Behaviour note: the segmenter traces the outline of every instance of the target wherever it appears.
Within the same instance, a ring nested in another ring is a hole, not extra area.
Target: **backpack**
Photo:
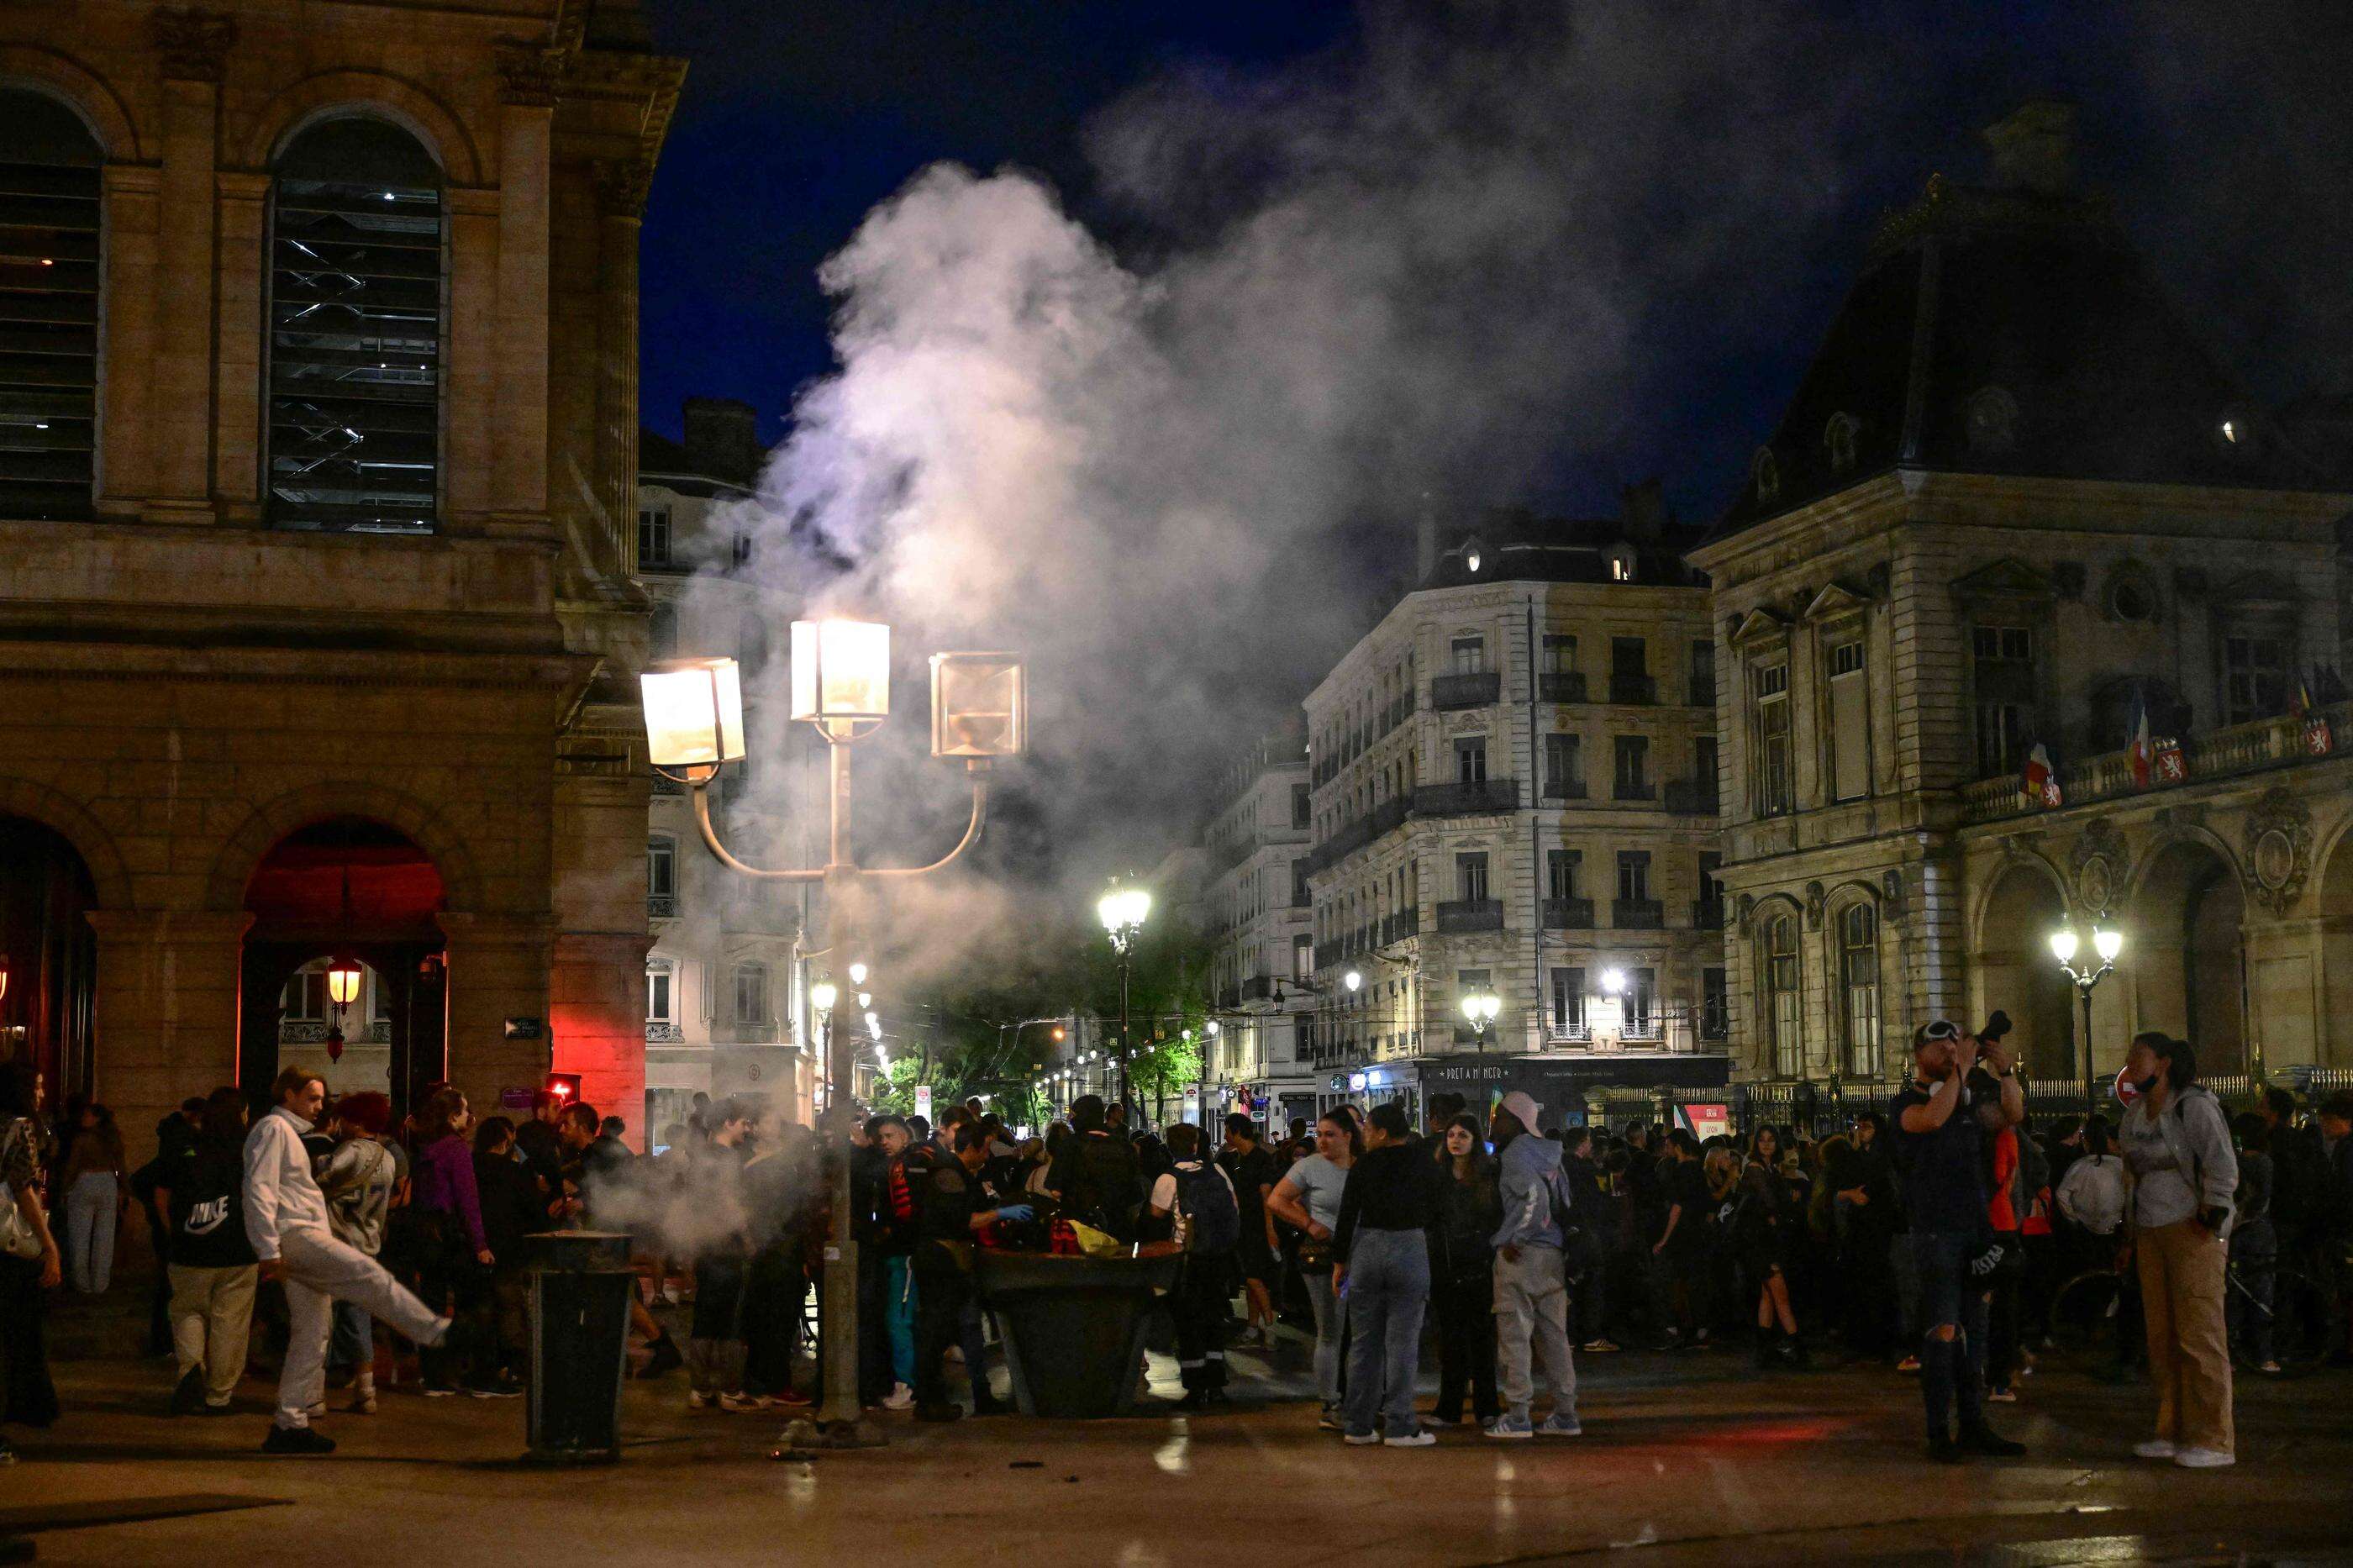
[[[1227,1180],[1216,1166],[1204,1163],[1200,1169],[1189,1172],[1179,1169],[1171,1172],[1176,1186],[1176,1209],[1188,1221],[1187,1251],[1215,1256],[1231,1252],[1239,1242],[1240,1220],[1238,1203]]]

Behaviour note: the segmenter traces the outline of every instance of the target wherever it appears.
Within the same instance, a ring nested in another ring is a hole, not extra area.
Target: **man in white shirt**
[[[1239,1238],[1240,1210],[1230,1180],[1221,1167],[1203,1158],[1201,1130],[1189,1123],[1168,1128],[1166,1141],[1174,1169],[1156,1177],[1148,1197],[1149,1212],[1155,1220],[1184,1218],[1188,1231],[1186,1266],[1169,1302],[1176,1326],[1181,1378],[1187,1392],[1181,1407],[1196,1411],[1224,1399],[1227,1373],[1224,1337],[1233,1287],[1233,1257]]]
[[[244,1144],[244,1220],[263,1279],[282,1280],[289,1308],[290,1333],[275,1418],[262,1451],[279,1455],[325,1455],[334,1451],[334,1442],[310,1428],[310,1412],[323,1402],[325,1358],[334,1300],[351,1300],[421,1346],[439,1346],[451,1331],[451,1319],[436,1314],[371,1258],[333,1237],[325,1199],[314,1178],[302,1137],[311,1130],[324,1104],[324,1080],[298,1068],[281,1070],[272,1087],[276,1107],[256,1123]]]

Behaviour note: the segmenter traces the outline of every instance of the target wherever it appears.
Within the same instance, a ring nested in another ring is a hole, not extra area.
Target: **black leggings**
[[[1440,1369],[1436,1413],[1441,1421],[1459,1417],[1467,1384],[1474,1413],[1482,1423],[1501,1414],[1496,1387],[1496,1335],[1492,1278],[1474,1275],[1443,1282],[1432,1292],[1440,1330]]]

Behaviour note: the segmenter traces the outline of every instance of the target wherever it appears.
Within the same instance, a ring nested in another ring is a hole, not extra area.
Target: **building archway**
[[[249,1092],[263,1092],[282,1066],[302,1065],[321,1073],[333,1092],[374,1089],[389,1093],[397,1111],[415,1104],[424,1086],[446,1077],[446,942],[435,917],[447,904],[446,886],[433,858],[403,833],[372,818],[344,816],[316,821],[286,835],[259,859],[247,886],[244,906],[254,918],[244,942],[239,1008],[239,1080]],[[361,960],[364,973],[359,996],[340,1011],[327,999],[322,970],[328,959],[344,952]],[[340,1049],[329,1037],[340,1028]]]
[[[47,1078],[48,1101],[58,1105],[91,1089],[96,943],[87,915],[97,900],[91,870],[71,842],[53,828],[26,817],[0,815],[0,955],[6,962],[0,977],[0,1061],[26,1060]]]
[[[2322,864],[2319,893],[2321,963],[2325,1025],[2323,1066],[2341,1067],[2353,1063],[2353,825],[2337,837]]]
[[[2136,887],[2125,963],[2134,974],[2136,1031],[2160,1030],[2189,1041],[2198,1050],[2202,1074],[2225,1074],[2247,1071],[2246,994],[2243,925],[2245,900],[2239,872],[2221,851],[2202,838],[2181,837],[2158,848],[2145,865]]]
[[[2014,1027],[2006,1043],[2034,1078],[2083,1077],[2085,1067],[2071,986],[2047,946],[2051,933],[2068,922],[2068,908],[2053,874],[2041,861],[2008,860],[1999,868],[1978,919],[1975,962],[1975,1016],[1960,1021],[1974,1028],[1997,1008],[2009,1014]]]

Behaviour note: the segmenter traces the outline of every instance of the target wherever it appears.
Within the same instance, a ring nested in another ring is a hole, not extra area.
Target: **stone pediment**
[[[1751,610],[1732,631],[1728,640],[1736,647],[1757,645],[1787,639],[1789,625],[1781,616],[1759,606]]]
[[[1954,581],[1950,588],[1957,598],[1963,600],[1998,598],[2052,600],[2057,596],[2056,586],[2050,576],[2015,557],[1995,561]]]
[[[1820,621],[1860,612],[1868,606],[1871,598],[1864,591],[1837,580],[1832,580],[1815,595],[1803,610],[1800,618],[1810,621]]]

